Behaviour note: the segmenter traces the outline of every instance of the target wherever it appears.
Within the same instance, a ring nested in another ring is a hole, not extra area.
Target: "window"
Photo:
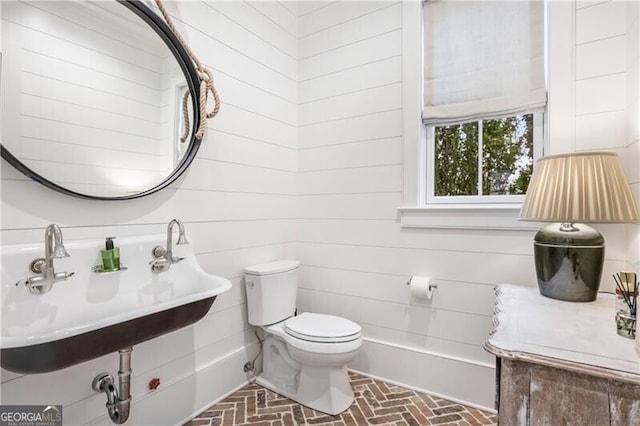
[[[426,203],[521,202],[526,191],[533,168],[534,159],[541,157],[543,113],[537,112],[494,119],[476,120],[464,123],[438,126],[427,126],[426,131],[426,172],[424,176],[426,180]]]
[[[430,0],[424,3],[424,21],[423,89],[424,105],[422,118],[426,125],[427,183],[426,202],[483,202],[500,197],[502,202],[519,201],[526,190],[534,159],[534,122],[534,111],[543,110],[546,103],[544,76],[544,32],[543,7],[541,2],[509,2],[477,1],[470,4],[444,0]]]
[[[402,27],[403,53],[403,182],[402,205],[398,207],[402,226],[415,227],[505,229],[529,229],[528,224],[516,221],[533,163],[542,155],[549,131],[561,128],[559,120],[554,127],[548,127],[547,118],[545,19],[550,3],[532,0],[517,2],[426,0],[403,3]],[[570,111],[566,106],[555,103],[556,116],[569,116]],[[564,27],[553,26],[556,36]],[[556,131],[560,145],[566,140]]]

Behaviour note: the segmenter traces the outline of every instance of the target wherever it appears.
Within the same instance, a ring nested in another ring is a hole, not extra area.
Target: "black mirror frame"
[[[18,170],[33,180],[55,191],[71,196],[85,199],[98,200],[125,200],[139,198],[156,192],[168,186],[184,173],[195,157],[202,141],[194,136],[200,123],[200,107],[196,96],[191,95],[191,102],[193,113],[192,132],[187,151],[178,165],[171,174],[153,188],[134,194],[124,196],[106,197],[89,195],[73,191],[63,187],[41,176],[25,165],[7,149],[4,145],[0,143],[0,156]],[[193,62],[182,44],[161,17],[145,5],[142,0],[116,0],[139,17],[159,35],[168,47],[179,64],[182,70],[191,94],[198,94],[200,89],[200,80]]]

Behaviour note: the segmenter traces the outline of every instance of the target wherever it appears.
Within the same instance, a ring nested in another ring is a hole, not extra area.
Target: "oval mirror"
[[[2,157],[24,174],[48,187],[72,196],[95,199],[130,199],[150,194],[170,184],[186,170],[198,150],[200,142],[194,135],[199,122],[198,104],[191,95],[186,110],[191,129],[183,143],[180,138],[186,126],[181,103],[184,93],[198,93],[200,82],[192,62],[181,44],[160,17],[140,1],[83,1],[2,2]]]

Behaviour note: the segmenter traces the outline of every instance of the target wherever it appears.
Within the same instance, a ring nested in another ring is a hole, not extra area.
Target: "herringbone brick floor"
[[[351,426],[372,425],[396,425],[413,426],[434,425],[465,426],[496,425],[495,415],[435,397],[413,391],[350,372],[350,377],[356,400],[349,409],[337,416],[328,415],[305,407],[255,384],[248,385],[219,403],[212,406],[189,422],[184,426],[215,426],[262,425],[266,426],[321,425]]]

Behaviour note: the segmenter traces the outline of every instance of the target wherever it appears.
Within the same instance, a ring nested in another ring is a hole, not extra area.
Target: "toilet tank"
[[[282,260],[252,266],[245,268],[245,284],[247,297],[248,323],[255,326],[262,326],[277,323],[293,315],[296,307],[297,277],[300,262],[293,260]]]

